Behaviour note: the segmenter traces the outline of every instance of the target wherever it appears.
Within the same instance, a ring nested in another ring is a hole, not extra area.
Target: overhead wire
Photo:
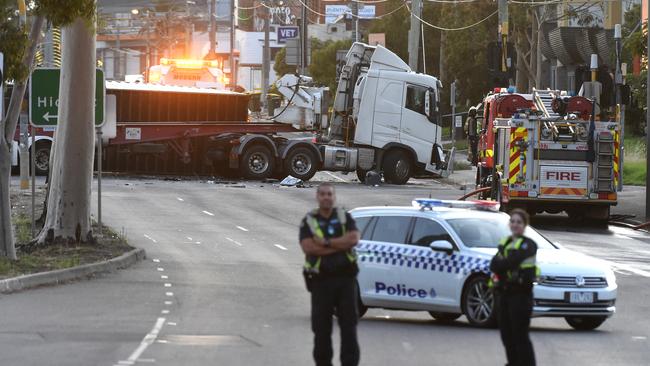
[[[406,2],[400,6],[394,9],[387,13],[383,14],[379,16],[369,17],[364,17],[359,15],[351,14],[353,13],[348,13],[346,14],[354,18],[365,19],[380,19],[384,17],[392,14],[396,12],[406,6]],[[324,14],[315,10],[310,7],[302,0],[295,0],[298,2],[303,5],[306,9],[315,14],[320,16],[327,17],[332,16],[330,15]]]
[[[414,17],[424,24],[432,28],[443,31],[459,31],[469,29],[478,25],[486,21],[497,14],[498,14],[498,10],[496,10],[492,13],[486,17],[472,24],[460,27],[454,28],[448,28],[435,25],[430,23],[413,13],[409,5],[405,0],[404,3],[407,8],[408,12]]]

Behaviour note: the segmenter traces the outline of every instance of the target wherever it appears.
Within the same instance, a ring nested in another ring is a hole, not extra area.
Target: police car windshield
[[[507,216],[496,215],[492,218],[483,217],[479,218],[468,218],[448,219],[447,221],[460,238],[462,242],[466,247],[483,248],[497,248],[500,239],[510,234]],[[526,230],[525,235],[536,243],[539,248],[544,248],[551,249],[556,248],[551,243],[536,231],[529,226]]]

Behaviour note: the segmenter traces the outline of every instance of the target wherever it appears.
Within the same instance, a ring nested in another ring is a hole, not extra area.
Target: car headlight
[[[606,278],[608,286],[611,286],[616,285],[616,277],[614,271],[610,269],[608,269],[606,273]]]

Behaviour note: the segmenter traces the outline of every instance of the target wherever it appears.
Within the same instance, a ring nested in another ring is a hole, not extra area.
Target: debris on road
[[[381,183],[381,175],[377,172],[373,171],[369,171],[366,173],[366,177],[364,183],[369,186],[379,186]]]
[[[300,188],[304,187],[304,183],[301,179],[293,177],[294,176],[289,175],[282,180],[280,184],[282,186],[290,186],[288,187],[294,186]]]

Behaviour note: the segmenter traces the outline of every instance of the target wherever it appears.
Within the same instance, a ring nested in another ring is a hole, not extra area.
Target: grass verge
[[[133,249],[127,242],[125,236],[114,232],[109,228],[103,227],[101,236],[97,235],[99,228],[94,224],[93,229],[97,240],[96,244],[64,246],[56,245],[39,248],[29,254],[20,252],[20,245],[29,242],[31,238],[31,223],[28,217],[24,215],[17,215],[14,219],[18,252],[18,261],[12,261],[5,258],[0,258],[0,279],[41,272],[74,267],[80,265],[104,261],[121,255]]]
[[[625,153],[623,171],[623,183],[629,185],[638,185],[645,186],[647,170],[646,161],[646,144],[643,137],[638,137],[626,137],[625,142]]]

